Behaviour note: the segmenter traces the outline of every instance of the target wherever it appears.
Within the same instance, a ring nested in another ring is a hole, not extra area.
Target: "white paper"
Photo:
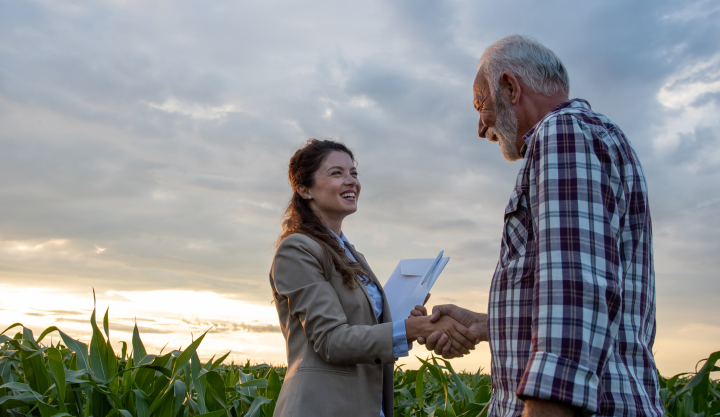
[[[424,300],[449,260],[449,257],[442,257],[433,273],[424,284],[421,283],[422,279],[432,266],[436,258],[421,259],[405,259],[401,260],[388,280],[383,287],[391,312],[392,319],[395,321],[407,318],[410,314],[410,311],[417,305],[422,305]]]

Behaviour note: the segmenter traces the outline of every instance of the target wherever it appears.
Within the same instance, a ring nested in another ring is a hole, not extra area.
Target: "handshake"
[[[476,345],[482,341],[487,341],[487,315],[470,311],[451,304],[434,306],[432,315],[428,316],[426,307],[418,305],[414,308],[406,322],[407,339],[411,342],[416,340],[420,344],[446,359],[461,357],[475,349]]]

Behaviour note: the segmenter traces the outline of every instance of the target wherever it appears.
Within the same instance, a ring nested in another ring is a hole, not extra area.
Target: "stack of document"
[[[427,295],[442,271],[449,261],[449,257],[443,257],[442,250],[437,258],[417,259],[405,259],[401,260],[391,276],[383,287],[391,312],[393,321],[407,318],[413,308],[417,305],[422,305]]]

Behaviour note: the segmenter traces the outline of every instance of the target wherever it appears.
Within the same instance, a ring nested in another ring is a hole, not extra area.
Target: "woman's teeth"
[[[355,193],[345,193],[341,195],[341,197],[346,198],[355,198]]]

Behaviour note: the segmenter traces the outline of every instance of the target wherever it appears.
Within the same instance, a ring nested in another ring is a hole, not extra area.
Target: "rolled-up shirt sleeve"
[[[393,356],[396,358],[404,357],[409,355],[409,351],[411,348],[411,344],[407,340],[405,322],[405,320],[393,321],[392,333],[393,335]]]
[[[535,193],[537,199],[532,205],[536,234],[536,278],[533,290],[532,351],[516,393],[520,399],[530,397],[566,402],[594,413],[598,412],[599,378],[620,325],[622,301],[622,277],[619,240],[619,217],[622,189],[619,173],[611,162],[612,152],[603,142],[588,134],[589,128],[576,118],[562,115],[541,126],[532,156]]]

